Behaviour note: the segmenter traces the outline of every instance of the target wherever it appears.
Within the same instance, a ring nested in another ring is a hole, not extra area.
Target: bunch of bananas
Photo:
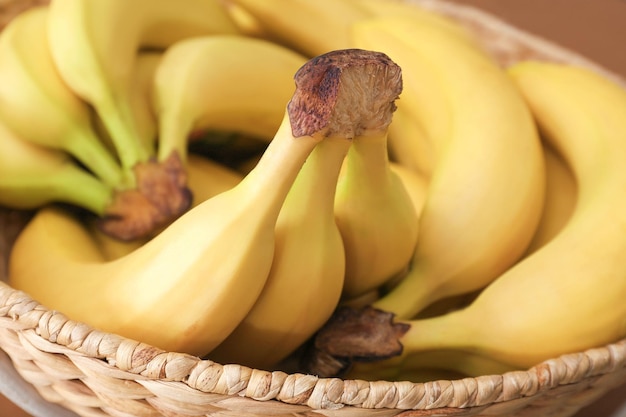
[[[563,64],[525,61],[504,69],[471,32],[453,21],[400,0],[241,0],[125,1],[51,0],[50,4],[21,13],[0,35],[0,205],[37,211],[14,245],[9,262],[10,284],[73,319],[162,348],[263,369],[287,368],[298,358],[298,370],[329,376],[338,374],[367,379],[425,379],[447,372],[475,375],[523,368],[557,355],[609,343],[626,336],[626,264],[620,255],[626,251],[626,211],[620,205],[626,180],[626,90],[594,71]],[[196,149],[232,158],[208,158]]]

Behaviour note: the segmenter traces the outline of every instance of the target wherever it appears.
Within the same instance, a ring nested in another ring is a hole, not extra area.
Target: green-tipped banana
[[[131,169],[138,163],[147,161],[151,153],[141,142],[128,93],[138,51],[142,48],[165,48],[177,41],[194,36],[221,33],[238,33],[235,25],[217,0],[186,0],[174,2],[169,0],[113,0],[101,1],[79,0],[56,0],[50,3],[50,15],[48,21],[48,31],[51,51],[61,77],[77,94],[92,105],[108,131],[122,165],[126,169]]]
[[[190,135],[198,131],[208,130],[246,134],[266,142],[272,138],[283,117],[284,104],[294,92],[293,75],[306,61],[304,57],[284,47],[268,41],[241,36],[225,35],[215,35],[194,38],[178,42],[166,51],[156,73],[154,84],[154,106],[159,122],[158,158],[163,161],[175,152],[184,159],[187,152],[187,143]]]
[[[80,167],[66,154],[61,151],[44,148],[18,137],[0,122],[0,205],[20,209],[35,209],[52,202],[62,202],[76,205],[97,214],[101,215],[112,198],[112,189]]]
[[[25,140],[50,148],[63,150],[74,157],[104,182],[110,186],[117,187],[122,186],[123,180],[121,168],[114,157],[100,140],[91,125],[91,116],[89,107],[70,90],[60,77],[50,54],[46,31],[46,24],[49,13],[47,7],[42,6],[25,11],[14,19],[5,29],[0,36],[0,117],[4,124]]]

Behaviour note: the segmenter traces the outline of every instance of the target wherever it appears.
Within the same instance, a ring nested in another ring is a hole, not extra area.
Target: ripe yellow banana
[[[563,158],[550,144],[544,143],[544,150],[546,173],[546,194],[541,218],[532,240],[527,248],[524,257],[535,251],[550,241],[568,222],[575,208],[577,197],[577,185],[571,169],[563,159]]]
[[[103,330],[131,337],[164,349],[202,355],[216,347],[243,319],[259,296],[269,273],[274,254],[275,226],[282,205],[301,167],[316,145],[328,137],[351,139],[358,130],[369,127],[371,113],[366,112],[382,99],[370,88],[373,78],[369,72],[357,70],[365,63],[378,63],[383,67],[391,65],[387,57],[365,51],[340,51],[308,61],[296,74],[296,89],[287,106],[283,122],[256,167],[235,187],[208,200],[189,211],[147,243],[131,253],[114,261],[105,262],[88,231],[75,219],[59,210],[43,209],[26,227],[13,247],[9,267],[10,282],[14,287],[25,291],[43,304]],[[311,106],[319,112],[310,112]]]
[[[379,166],[370,166],[376,174],[387,174],[385,167],[386,155],[380,156],[384,147],[384,138],[395,107],[394,103],[402,89],[401,69],[385,56],[355,51],[365,59],[361,63],[351,62],[351,53],[340,51],[327,55],[332,59],[321,65],[320,77],[341,70],[342,76],[340,89],[349,95],[345,105],[351,106],[344,123],[351,124],[347,131],[334,133],[312,152],[295,182],[281,210],[276,227],[276,250],[274,260],[266,286],[248,315],[234,331],[209,357],[220,362],[233,362],[255,367],[270,369],[293,352],[314,334],[328,319],[336,307],[342,293],[346,263],[343,235],[336,221],[335,198],[339,174],[347,153],[361,141],[375,150],[361,162]],[[386,185],[385,179],[377,178],[378,182]],[[413,208],[407,196],[410,211],[414,214]],[[353,169],[348,166],[346,176]],[[298,83],[300,71],[295,77]],[[315,103],[306,103],[308,108]]]
[[[435,25],[414,25],[410,19],[394,18],[378,18],[353,25],[353,36],[357,46],[385,52],[403,68],[405,88],[401,99],[408,106],[411,97],[422,86],[422,103],[413,109],[423,116],[420,120],[432,142],[436,157],[420,221],[419,237],[410,272],[392,291],[372,305],[394,313],[403,318],[411,318],[429,304],[448,296],[474,291],[487,285],[520,257],[531,239],[539,219],[543,203],[545,176],[541,145],[532,116],[515,86],[491,57],[465,40]]]
[[[241,133],[269,141],[280,124],[284,111],[284,104],[294,92],[293,75],[306,61],[304,57],[280,45],[264,40],[241,36],[227,35],[214,35],[193,38],[177,42],[166,51],[155,75],[154,88],[154,106],[159,122],[158,158],[165,161],[174,151],[184,159],[189,135],[197,131],[208,130]]]
[[[225,9],[229,14],[236,25],[240,33],[246,36],[272,40],[271,37],[263,27],[263,25],[258,18],[251,14],[250,12],[240,5],[231,0],[222,0]]]
[[[132,113],[136,124],[138,137],[143,146],[147,149],[151,155],[156,155],[156,144],[158,136],[158,123],[155,111],[153,107],[152,92],[156,70],[160,63],[163,53],[159,51],[150,50],[148,51],[140,51],[137,55],[128,94]],[[97,114],[93,114],[96,129],[100,138],[107,146],[111,152],[115,152],[115,148],[109,135],[102,121]]]
[[[138,51],[142,48],[165,48],[177,41],[194,36],[219,33],[237,33],[236,27],[218,0],[186,0],[175,2],[168,0],[110,0],[105,2],[85,0],[53,0],[50,4],[50,12],[48,20],[48,33],[51,52],[61,77],[77,94],[93,106],[109,133],[123,167],[129,169],[141,162],[145,162],[150,155],[139,139],[128,93]]]
[[[273,39],[307,56],[312,57],[334,50],[349,48],[353,46],[350,39],[349,24],[371,16],[368,11],[360,8],[353,1],[321,0],[314,1],[306,0],[267,0],[263,1],[251,0],[231,0],[234,4],[238,5],[259,21],[264,31]]]
[[[477,47],[480,45],[479,40],[476,36],[465,27],[449,17],[422,6],[417,2],[409,0],[343,0],[349,2],[353,2],[361,8],[368,11],[372,18],[382,17],[387,18],[398,18],[409,19],[414,25],[419,26],[423,25],[430,26],[436,26],[439,30],[448,31],[451,35],[460,37]]]
[[[428,180],[424,177],[404,166],[396,163],[391,162],[390,165],[391,170],[400,178],[412,202],[418,217],[420,216],[426,198],[428,185]],[[396,114],[394,113],[394,119]]]
[[[43,205],[53,202],[62,202],[77,205],[98,214],[102,214],[112,197],[112,189],[76,164],[69,155],[61,151],[45,148],[24,140],[16,135],[0,122],[0,205],[7,207],[22,209],[35,209]]]
[[[113,156],[100,141],[92,127],[89,107],[67,87],[58,74],[50,54],[46,32],[46,23],[48,15],[48,7],[40,6],[25,11],[12,20],[0,35],[0,117],[5,125],[25,140],[50,148],[60,149],[73,156],[105,183],[113,187],[120,186],[123,180],[121,168]]]
[[[357,297],[378,288],[391,279],[406,271],[415,250],[418,234],[418,220],[417,211],[401,179],[391,167],[388,159],[387,142],[388,130],[355,137],[345,161],[346,165],[345,172],[338,181],[335,202],[335,218],[343,239],[345,248],[346,266],[344,289],[345,296],[349,298]]]
[[[435,162],[435,156],[432,143],[417,118],[408,112],[402,102],[399,102],[399,106],[394,115],[394,119],[389,128],[388,146],[389,148],[390,159],[420,175],[429,178],[432,174]]]
[[[434,350],[454,350],[474,353],[516,368],[526,368],[562,354],[581,351],[614,342],[626,336],[626,263],[623,256],[626,251],[626,212],[623,207],[626,196],[626,143],[623,136],[626,131],[626,90],[620,85],[589,69],[552,63],[528,61],[514,65],[509,72],[527,101],[546,140],[562,155],[577,179],[578,195],[574,211],[569,221],[553,239],[509,269],[483,290],[469,306],[449,314],[422,320],[404,321],[411,328],[399,339],[404,347],[402,357]]]
[[[288,195],[279,215],[275,231],[276,245],[274,260],[264,289],[249,313],[228,338],[208,356],[219,363],[236,363],[255,368],[270,369],[294,351],[315,333],[331,315],[338,303],[343,287],[345,268],[344,248],[342,239],[334,219],[333,205],[338,173],[351,142],[341,138],[329,138],[319,144],[308,158]]]
[[[380,361],[358,363],[343,376],[348,379],[406,381],[419,382],[432,381],[438,379],[461,379],[465,377],[477,377],[485,375],[496,375],[518,370],[512,366],[478,354],[455,350],[436,350],[421,352],[412,355],[400,356]]]

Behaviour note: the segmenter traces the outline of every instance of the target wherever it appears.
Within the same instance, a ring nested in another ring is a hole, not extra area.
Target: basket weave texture
[[[528,370],[456,380],[442,380],[422,383],[346,380],[280,372],[268,372],[235,365],[223,365],[181,353],[166,352],[136,341],[96,330],[84,324],[67,319],[62,313],[49,310],[24,293],[6,285],[6,261],[14,238],[30,216],[26,213],[0,208],[0,349],[8,355],[21,378],[34,387],[45,400],[60,405],[83,417],[110,416],[120,417],[263,416],[320,416],[339,417],[362,416],[382,417],[393,416],[525,416],[568,417],[614,388],[626,382],[626,340],[605,346],[548,360]],[[605,71],[582,57],[521,31],[480,11],[439,0],[413,0],[423,6],[454,17],[477,33],[503,64],[530,57],[579,63]],[[0,28],[21,10],[47,1],[43,0],[18,1],[0,0]]]

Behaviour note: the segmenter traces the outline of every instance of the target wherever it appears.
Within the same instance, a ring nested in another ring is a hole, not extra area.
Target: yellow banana
[[[105,209],[112,197],[113,190],[98,179],[80,167],[65,152],[45,148],[24,140],[17,136],[0,122],[0,205],[7,207],[22,209],[35,209],[46,204],[54,202],[62,202],[77,205],[98,214],[103,214]]]
[[[106,184],[113,187],[120,186],[123,180],[121,168],[113,156],[100,141],[92,127],[89,107],[68,88],[59,76],[51,57],[46,34],[46,23],[48,15],[48,6],[39,6],[25,11],[12,20],[0,36],[0,117],[5,125],[25,140],[50,148],[60,149],[72,155]]]
[[[221,363],[236,363],[255,368],[270,369],[294,351],[316,332],[331,315],[338,303],[343,287],[345,268],[344,248],[342,239],[334,219],[333,204],[338,172],[351,142],[341,138],[335,139],[328,138],[318,145],[302,168],[281,210],[276,227],[276,251],[266,286],[251,310],[230,336],[210,354],[209,358]]]
[[[359,296],[377,288],[406,270],[414,252],[418,234],[418,220],[417,211],[401,179],[391,167],[388,159],[387,144],[388,129],[379,132],[355,137],[347,156],[345,173],[339,179],[335,201],[335,218],[343,239],[345,248],[346,264],[344,291],[346,297],[351,298]]]
[[[343,289],[346,262],[343,237],[336,221],[335,195],[340,171],[347,153],[360,141],[373,143],[375,157],[370,156],[362,162],[383,165],[370,167],[377,173],[384,168],[384,159],[380,154],[384,146],[384,137],[402,87],[401,69],[385,56],[359,51],[347,52],[339,51],[322,57],[318,78],[339,70],[342,74],[340,89],[350,96],[345,104],[351,107],[346,120],[337,122],[346,125],[347,131],[334,133],[313,151],[296,180],[281,210],[276,227],[276,250],[274,260],[266,286],[252,309],[238,327],[209,357],[220,362],[233,362],[255,367],[270,369],[293,352],[314,334],[328,319],[337,306]],[[365,59],[361,62],[352,62],[352,53]],[[309,109],[316,103],[306,101],[305,106]]]
[[[239,31],[242,35],[270,40],[271,40],[271,37],[263,27],[263,24],[253,15],[247,10],[231,0],[222,0],[225,9],[229,14],[236,25]]]
[[[420,220],[420,232],[410,271],[396,287],[372,305],[405,318],[413,317],[426,306],[442,298],[476,290],[488,284],[516,261],[528,245],[538,222],[543,203],[545,176],[541,144],[530,112],[511,80],[489,56],[463,39],[435,25],[414,25],[410,19],[392,18],[378,18],[353,25],[353,36],[357,46],[385,52],[403,68],[405,88],[401,100],[407,102],[418,86],[424,85],[428,94],[415,110],[424,113],[421,122],[434,145],[436,158]],[[434,108],[439,112],[429,118]],[[434,107],[429,107],[430,97]]]
[[[420,216],[426,198],[428,186],[428,182],[426,178],[400,164],[391,162],[390,165],[391,170],[398,176],[407,192],[409,197],[412,202],[418,217]],[[394,119],[396,115],[394,112]]]
[[[165,161],[174,151],[184,159],[189,135],[197,131],[210,129],[215,131],[236,132],[260,138],[265,141],[270,140],[281,122],[285,103],[294,92],[293,75],[306,61],[304,57],[284,47],[265,40],[233,35],[215,35],[194,38],[178,42],[166,51],[155,76],[154,103],[159,122],[158,158]]]
[[[352,1],[320,0],[315,1],[305,0],[268,0],[264,1],[250,0],[232,0],[232,2],[246,11],[262,25],[262,29],[273,39],[307,56],[312,57],[334,50],[349,48],[353,46],[349,33],[349,24],[371,16],[368,11],[360,8]]]
[[[519,369],[512,366],[475,353],[453,350],[432,350],[411,355],[395,357],[389,359],[367,363],[357,363],[343,377],[348,379],[377,380],[387,380],[396,381],[407,380],[413,382],[419,382],[432,381],[438,379],[461,379],[465,377],[477,377],[487,375],[498,375]]]
[[[432,174],[435,163],[435,156],[432,143],[417,118],[408,112],[402,102],[399,102],[399,106],[394,115],[394,119],[389,128],[388,147],[389,147],[390,159],[420,175],[429,178]]]
[[[574,173],[578,186],[578,196],[572,217],[556,236],[543,246],[510,268],[483,290],[469,306],[451,313],[423,320],[401,321],[395,324],[409,327],[399,339],[403,346],[402,356],[416,355],[433,350],[453,350],[473,353],[519,369],[527,368],[554,357],[612,343],[626,336],[626,263],[623,255],[626,251],[626,212],[623,206],[626,199],[626,143],[623,136],[626,131],[626,89],[603,76],[588,69],[554,63],[529,61],[516,64],[508,71],[527,101],[545,138],[563,157]]]
[[[187,0],[176,2],[168,0],[139,0],[135,1],[111,0],[105,2],[85,0],[53,0],[50,4],[50,12],[48,20],[48,34],[52,55],[62,78],[77,94],[93,106],[109,133],[123,167],[129,169],[149,158],[149,150],[141,146],[128,95],[129,87],[138,51],[142,48],[165,48],[182,39],[199,35],[221,33],[237,33],[236,27],[218,0]]]
[[[132,113],[136,124],[138,137],[144,148],[149,150],[151,155],[156,155],[156,145],[158,134],[158,124],[152,98],[152,92],[156,70],[162,58],[162,52],[153,50],[151,51],[140,51],[137,55],[128,94]],[[93,114],[94,121],[97,132],[101,139],[113,153],[115,148],[109,135],[102,121],[97,114]]]
[[[357,130],[371,123],[368,111],[382,98],[370,88],[374,78],[368,71],[359,71],[362,63],[379,62],[382,67],[391,65],[385,56],[364,51],[341,51],[308,61],[296,74],[296,89],[286,108],[283,122],[256,167],[235,187],[208,200],[187,212],[146,244],[126,256],[110,262],[102,262],[102,254],[85,228],[73,218],[58,210],[44,209],[26,227],[13,247],[9,264],[9,275],[12,286],[25,291],[43,304],[103,330],[137,339],[167,350],[203,355],[215,348],[243,319],[259,296],[269,273],[274,253],[274,230],[281,207],[300,169],[315,146],[327,137],[351,138]],[[310,113],[311,104],[320,112]]]
[[[343,0],[354,3],[359,7],[368,11],[372,18],[382,17],[387,18],[401,18],[410,20],[415,26],[436,26],[439,30],[448,31],[453,36],[464,38],[467,42],[472,44],[476,47],[481,47],[480,39],[476,37],[475,33],[471,31],[451,18],[441,13],[438,13],[428,8],[424,7],[418,2],[408,0]]]
[[[164,53],[154,51],[147,51],[138,53],[132,78],[130,96],[131,105],[139,139],[145,148],[149,150],[150,154],[156,154],[156,143],[159,135],[158,130],[158,124],[156,112],[153,106],[152,90],[157,69],[161,62]]]
[[[541,218],[532,240],[527,248],[524,256],[528,255],[540,248],[556,236],[569,220],[575,208],[577,196],[577,185],[571,169],[563,159],[551,145],[544,143],[544,150],[546,173],[546,195]]]

